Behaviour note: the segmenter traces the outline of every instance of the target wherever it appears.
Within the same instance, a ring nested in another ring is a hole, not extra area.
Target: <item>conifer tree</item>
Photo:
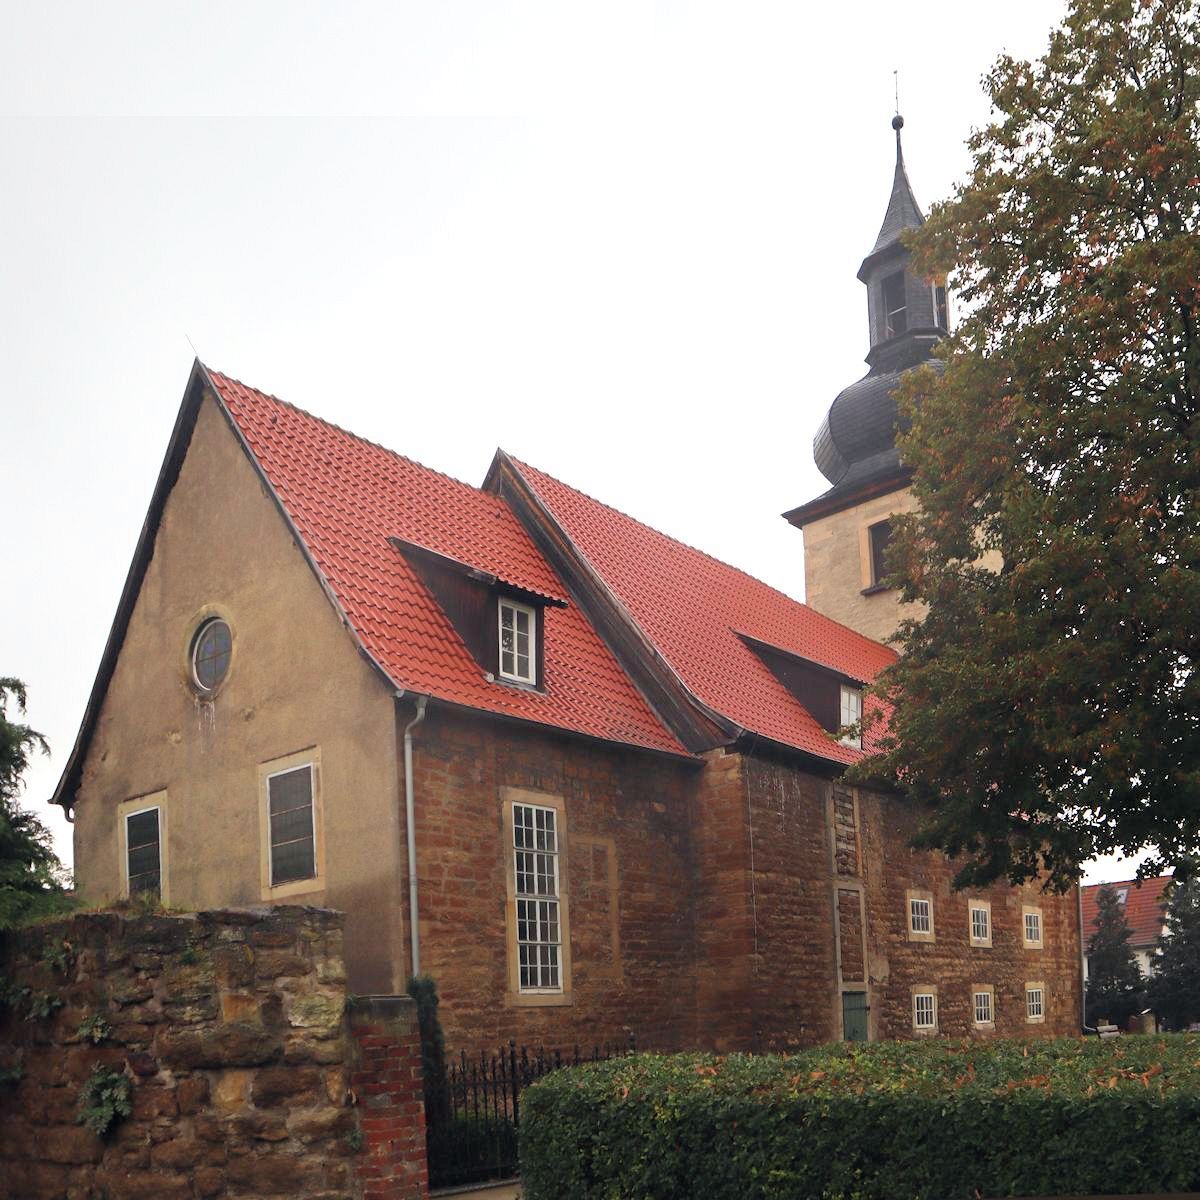
[[[1087,945],[1088,979],[1086,1002],[1088,1023],[1095,1025],[1100,1020],[1124,1027],[1130,1017],[1144,1006],[1144,980],[1129,942],[1131,932],[1125,917],[1124,907],[1111,885],[1103,885],[1097,895],[1098,907],[1094,930]]]
[[[882,754],[857,773],[906,792],[925,815],[918,843],[957,858],[959,885],[1044,878],[1060,890],[1075,884],[1081,863],[1098,854],[1151,852],[1146,872],[1185,871],[1200,846],[1200,112],[1200,0],[1074,0],[1042,59],[1032,63],[1001,57],[985,81],[994,115],[969,141],[974,167],[949,203],[935,205],[926,225],[906,236],[916,269],[957,292],[961,321],[943,345],[944,371],[923,367],[906,376],[897,394],[910,429],[898,441],[920,510],[893,520],[891,576],[914,606],[897,639],[902,655],[876,686],[893,711]]]
[[[18,799],[31,751],[48,751],[44,737],[28,726],[8,718],[8,705],[14,702],[17,715],[23,714],[26,706],[26,688],[20,680],[0,676],[0,932],[24,920],[61,910],[66,906],[63,866],[52,849],[49,831],[34,814],[20,806]]]
[[[1170,1029],[1182,1029],[1200,1020],[1200,880],[1193,879],[1173,886],[1166,915],[1166,932],[1160,939],[1158,956],[1153,966],[1148,992],[1149,1003],[1159,1020]]]

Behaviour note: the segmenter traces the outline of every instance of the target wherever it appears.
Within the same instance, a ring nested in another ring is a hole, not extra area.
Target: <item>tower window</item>
[[[890,521],[885,520],[871,525],[868,529],[871,565],[871,587],[877,587],[882,585],[886,577],[885,553],[890,542],[892,531]]]
[[[906,286],[904,272],[898,272],[885,278],[882,284],[882,293],[884,317],[884,336],[888,338],[897,336],[907,331]]]
[[[944,285],[934,286],[934,305],[936,321],[939,328],[949,331],[947,290]]]

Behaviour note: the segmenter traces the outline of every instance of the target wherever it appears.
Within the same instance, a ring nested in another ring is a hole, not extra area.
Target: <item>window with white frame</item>
[[[862,688],[842,684],[840,690],[840,727],[856,726],[862,719]],[[843,734],[840,739],[841,744],[861,749],[861,731]]]
[[[909,931],[912,936],[931,938],[933,933],[932,899],[927,896],[915,895],[910,893],[908,898],[909,920]]]
[[[991,938],[990,901],[972,900],[969,903],[969,935],[971,946],[991,946]]]
[[[310,762],[300,766],[267,776],[267,815],[269,839],[269,879],[271,888],[316,876],[315,831],[313,796],[313,767]]]
[[[1026,984],[1026,1022],[1043,1022],[1045,1017],[1045,993],[1043,984],[1039,982]]]
[[[1042,914],[1040,909],[1032,906],[1023,906],[1023,917],[1024,943],[1027,948],[1042,948],[1043,942]]]
[[[974,1022],[976,1026],[986,1026],[994,1023],[994,992],[989,988],[987,989],[976,989],[973,994],[974,1014]]]
[[[536,683],[537,669],[537,613],[532,607],[502,598],[498,602],[499,622],[499,673],[502,678],[512,681],[532,684]]]
[[[921,1031],[931,1031],[936,1029],[937,1023],[937,1014],[936,993],[929,991],[919,991],[913,993],[913,1021],[914,1029]]]
[[[519,971],[519,987],[522,992],[557,992],[562,990],[559,855],[557,814],[554,809],[526,804],[513,804],[513,842]]]

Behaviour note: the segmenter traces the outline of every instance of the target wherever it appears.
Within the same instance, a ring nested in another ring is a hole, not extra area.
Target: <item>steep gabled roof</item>
[[[545,692],[490,682],[449,620],[390,537],[413,543],[496,577],[526,593],[562,601],[567,592],[504,500],[407,459],[217,372],[209,372],[213,386],[365,650],[397,686],[452,703],[655,750],[683,754],[683,748],[655,716],[576,605],[547,606],[544,613]]]
[[[804,705],[781,683],[747,641],[751,638],[855,680],[869,682],[896,657],[893,651],[824,616],[753,577],[601,503],[537,469],[509,457],[509,461],[547,509],[586,564],[600,576],[656,650],[702,704],[746,731],[835,763],[848,764],[863,755],[831,738]]]
[[[1083,910],[1083,939],[1085,948],[1095,930],[1095,924],[1098,914],[1098,896],[1102,887],[1108,886],[1118,892],[1124,891],[1126,896],[1123,906],[1126,921],[1131,930],[1130,945],[1137,947],[1150,947],[1156,944],[1162,931],[1167,900],[1165,890],[1172,880],[1171,875],[1143,880],[1139,886],[1135,879],[1086,886],[1081,889]]]

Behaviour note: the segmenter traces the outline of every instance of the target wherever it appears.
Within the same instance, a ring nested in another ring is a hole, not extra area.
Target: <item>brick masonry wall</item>
[[[1075,1031],[1078,995],[1074,900],[997,886],[980,893],[992,902],[994,939],[987,951],[969,947],[966,896],[951,891],[952,867],[939,855],[908,850],[912,821],[900,802],[867,795],[767,754],[709,753],[701,769],[554,735],[437,711],[421,727],[415,755],[422,967],[438,981],[447,1045],[454,1051],[498,1048],[508,1042],[564,1049],[622,1043],[631,1029],[643,1048],[783,1049],[841,1037],[841,991],[868,991],[871,1037],[912,1037],[911,988],[931,983],[938,989],[941,1032],[989,1036],[971,1022],[972,983],[995,987],[998,1032],[1024,1036]],[[573,989],[570,1004],[515,1005],[508,986],[505,869],[511,852],[503,822],[505,788],[562,804]],[[906,892],[910,887],[933,891],[937,937],[930,945],[907,940]],[[1043,910],[1045,949],[1027,952],[1020,941],[1021,904],[1036,902]],[[1024,1021],[1024,986],[1031,981],[1045,982],[1049,1014],[1039,1026]]]
[[[341,915],[327,910],[290,907],[160,915],[82,914],[10,936],[0,964],[9,1000],[0,1019],[0,1156],[0,1196],[7,1200],[193,1200],[226,1197],[284,1197],[343,1200],[381,1194],[370,1189],[380,1162],[412,1186],[387,1193],[399,1200],[424,1194],[420,1168],[397,1171],[393,1164],[424,1157],[419,1094],[413,1111],[413,1070],[420,1071],[411,1036],[416,1017],[373,1033],[399,1039],[386,1053],[388,1071],[370,1080],[373,1058],[359,1059],[347,1026]],[[120,1072],[132,1086],[132,1113],[99,1137],[77,1121],[80,1089],[98,1065]],[[405,1122],[405,1127],[375,1128],[376,1120]],[[90,1021],[99,1041],[81,1031]]]
[[[511,1038],[530,1046],[590,1049],[595,1043],[623,1044],[632,1029],[642,1045],[671,1049],[695,1044],[694,920],[690,818],[691,790],[700,773],[696,767],[544,732],[436,710],[419,729],[414,755],[422,971],[437,980],[447,1045],[452,1051],[497,1048]],[[506,869],[511,853],[503,824],[504,788],[528,790],[532,803],[561,801],[565,824],[565,884],[572,942],[572,1004],[523,1007],[512,1004],[508,987]]]
[[[866,905],[868,916],[873,1035],[882,1038],[913,1037],[912,989],[932,984],[938,989],[938,1032],[946,1036],[1045,1036],[1080,1032],[1080,971],[1077,894],[1044,895],[1036,885],[1019,889],[999,885],[958,893],[951,886],[955,866],[942,855],[910,850],[907,843],[915,827],[915,819],[898,801],[863,793],[861,803]],[[906,891],[911,888],[926,890],[933,895],[934,941],[926,943],[908,939]],[[992,946],[975,948],[970,944],[968,899],[973,897],[991,902]],[[995,1028],[990,1030],[973,1027],[972,995],[974,983],[995,988]],[[1044,982],[1047,1012],[1044,1023],[1030,1025],[1025,1018],[1025,983]],[[1043,949],[1024,948],[1022,905],[1036,905],[1042,912]]]

